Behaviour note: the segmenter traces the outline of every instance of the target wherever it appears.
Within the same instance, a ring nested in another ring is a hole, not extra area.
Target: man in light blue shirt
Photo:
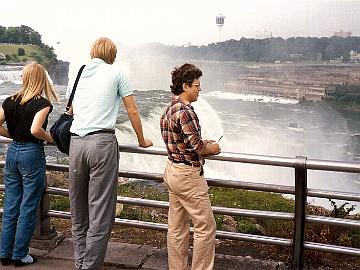
[[[113,129],[115,125],[119,107],[120,99],[128,96],[132,96],[133,94],[129,81],[117,66],[108,64],[104,60],[97,58],[93,58],[83,71],[77,87],[76,94],[73,101],[73,108],[74,120],[70,131],[82,137],[89,133],[102,129]]]
[[[115,218],[119,156],[118,145],[114,130],[120,102],[122,100],[138,140],[139,146],[148,147],[152,145],[152,140],[144,138],[141,121],[129,82],[123,73],[113,64],[117,51],[116,46],[109,38],[99,38],[92,46],[90,55],[92,59],[85,67],[82,73],[76,90],[71,109],[74,119],[70,130],[72,134],[69,155],[69,175],[70,185],[69,189],[73,239],[74,243],[75,267],[79,269],[101,269],[104,259],[107,245]]]

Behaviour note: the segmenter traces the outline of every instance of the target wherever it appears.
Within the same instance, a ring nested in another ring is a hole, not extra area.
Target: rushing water
[[[324,103],[316,103],[300,104],[294,100],[261,96],[254,96],[231,92],[224,89],[210,89],[204,88],[198,101],[193,104],[199,116],[204,138],[217,139],[223,135],[220,143],[223,152],[231,152],[289,157],[304,156],[313,159],[318,159],[354,162],[360,162],[360,112],[340,113]],[[257,182],[290,185],[294,185],[294,169],[217,161],[207,161],[205,169],[206,176],[210,177]],[[159,118],[164,108],[171,98],[170,92],[164,86],[163,90],[147,90],[135,91],[136,100],[142,116],[145,134],[153,140],[155,146],[163,146],[159,126]],[[308,186],[313,188],[360,193],[360,175],[348,173],[309,171],[308,176]],[[128,170],[161,173],[165,165],[166,157],[153,156],[122,153],[120,163],[121,169]],[[136,138],[123,108],[121,106],[117,121],[117,136],[120,143],[131,144],[136,144]],[[14,74],[16,70],[2,70],[0,74],[0,102],[19,87],[19,78]],[[55,109],[50,118],[50,126],[65,107],[65,96],[66,87],[54,85],[61,99],[60,103],[54,105]],[[47,159],[52,162],[64,158],[53,146],[47,150]],[[328,207],[330,204],[325,200],[317,200],[316,202]]]

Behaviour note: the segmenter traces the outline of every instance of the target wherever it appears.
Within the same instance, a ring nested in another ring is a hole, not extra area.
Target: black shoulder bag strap
[[[66,112],[68,112],[72,104],[72,100],[73,100],[76,89],[82,72],[85,66],[86,65],[83,65],[78,72],[76,79],[73,86],[72,91],[67,104],[66,108]]]

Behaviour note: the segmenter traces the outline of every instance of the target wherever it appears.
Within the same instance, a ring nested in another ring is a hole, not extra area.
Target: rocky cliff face
[[[57,65],[53,68],[52,77],[54,84],[63,85],[67,85],[68,83],[68,82],[69,62],[58,60],[58,61]]]

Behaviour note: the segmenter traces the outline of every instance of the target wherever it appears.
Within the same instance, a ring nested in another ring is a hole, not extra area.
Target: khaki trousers
[[[208,192],[208,186],[204,176],[200,176],[200,168],[179,163],[174,163],[169,160],[164,173],[164,180],[169,192],[168,234],[167,235],[168,261],[170,270],[188,270],[188,254],[190,230],[190,222],[189,218],[191,218],[194,226],[194,246],[191,270],[209,270],[213,269],[215,253],[215,243],[216,225],[210,203]]]

